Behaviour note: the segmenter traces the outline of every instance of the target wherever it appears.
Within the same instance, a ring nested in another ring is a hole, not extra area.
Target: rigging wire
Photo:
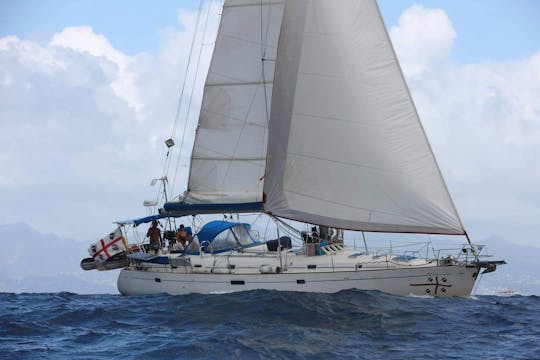
[[[267,222],[265,229],[264,236],[265,241],[268,237],[267,236],[268,229],[271,219],[269,216]]]
[[[176,136],[177,127],[180,116],[181,111],[184,97],[185,87],[191,63],[195,40],[196,39],[200,21],[200,17],[202,12],[204,0],[200,0],[198,13],[197,14],[196,22],[191,42],[188,60],[184,74],[184,79],[182,85],[181,90],[174,121],[173,126],[171,133],[171,139],[174,139]],[[168,160],[166,165],[166,169],[164,169],[164,176],[168,171],[170,163],[170,159],[171,158],[167,157]]]
[[[208,1],[208,8],[206,14],[206,18],[203,31],[201,40],[201,44],[196,64],[195,72],[191,88],[191,95],[188,104],[187,112],[185,117],[184,126],[181,139],[174,175],[173,180],[170,185],[170,193],[173,194],[175,184],[181,159],[183,144],[184,143],[188,120],[190,115],[194,89],[196,84],[199,71],[201,57],[204,46],[204,43],[206,36],[210,14],[210,10],[212,5],[212,1]]]
[[[253,227],[258,221],[260,219],[261,219],[264,214],[264,212],[263,214],[262,212],[258,214],[255,220],[251,222],[251,226]]]
[[[187,77],[191,61],[191,57],[193,50],[197,31],[199,23],[203,5],[203,0],[200,0],[199,8],[197,16],[196,23],[191,42],[189,56],[188,61],[184,75],[184,80],[182,86],[179,100],[175,117],[175,120],[171,134],[171,138],[174,138],[176,134],[177,126],[181,108]]]
[[[171,133],[171,139],[174,139],[176,135],[177,126],[180,115],[181,110],[184,97],[185,85],[186,84],[191,62],[194,45],[200,21],[200,16],[202,11],[204,0],[200,0],[199,4],[199,8],[197,14],[195,26],[191,42],[187,63],[184,74],[184,78],[182,84],[176,112],[174,119],[173,126]],[[166,177],[168,173],[171,159],[170,152],[170,148],[167,148],[167,151],[163,167],[162,174],[162,178]],[[165,184],[163,184],[163,192],[160,186],[157,191],[156,198],[156,203],[159,204],[165,192]]]
[[[296,238],[293,239],[296,240],[301,241],[302,237],[302,232],[291,225],[287,223],[283,220],[277,217],[273,216],[271,217],[275,220],[277,225],[281,224],[282,225],[284,230],[292,236]]]
[[[260,5],[260,25],[261,29],[260,33],[261,51],[261,66],[262,84],[264,92],[265,108],[266,122],[269,123],[269,111],[267,91],[266,86],[265,71],[266,51],[267,43],[268,39],[269,27],[271,8],[268,9],[267,14],[265,35],[263,40],[263,0],[261,0]]]

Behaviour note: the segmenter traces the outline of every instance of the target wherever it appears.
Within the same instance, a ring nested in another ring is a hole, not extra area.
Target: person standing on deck
[[[158,227],[158,223],[155,219],[152,223],[151,227],[149,228],[147,232],[146,237],[149,237],[149,240],[151,249],[156,250],[156,251],[161,248],[161,232],[159,228]]]

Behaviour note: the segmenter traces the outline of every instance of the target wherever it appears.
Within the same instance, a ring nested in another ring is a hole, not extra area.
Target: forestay
[[[375,0],[293,0],[286,3],[280,37],[272,101],[268,143],[268,161],[265,180],[265,210],[275,215],[300,221],[347,229],[371,231],[462,234],[464,230],[445,185],[422,127],[389,39]]]
[[[226,0],[223,7],[222,16],[213,56],[205,85],[202,105],[191,162],[188,190],[180,199],[183,203],[194,204],[209,204],[260,203],[262,199],[264,170],[266,161],[268,120],[267,109],[270,105],[278,38],[284,6],[283,1],[271,0]]]

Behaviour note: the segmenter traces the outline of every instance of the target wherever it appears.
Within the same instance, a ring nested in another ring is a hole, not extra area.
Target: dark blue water
[[[511,297],[479,296],[473,299],[445,299],[398,297],[376,292],[346,291],[335,294],[317,294],[264,291],[253,291],[224,295],[150,296],[126,297],[111,295],[79,295],[68,293],[46,294],[0,294],[0,357],[18,359],[143,359],[195,358],[210,359],[222,358],[269,359],[473,359],[540,359],[540,296],[517,296]]]

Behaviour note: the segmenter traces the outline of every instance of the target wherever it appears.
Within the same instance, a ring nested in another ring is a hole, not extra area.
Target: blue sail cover
[[[228,212],[236,213],[240,213],[263,212],[263,206],[262,202],[236,203],[227,204],[229,203],[207,204],[193,204],[178,202],[168,202],[164,204],[163,209],[160,209],[160,213],[165,216],[177,216],[201,214],[230,213]]]

